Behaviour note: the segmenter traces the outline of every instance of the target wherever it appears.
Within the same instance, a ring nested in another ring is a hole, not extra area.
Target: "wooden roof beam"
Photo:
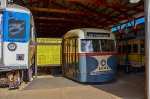
[[[57,21],[61,21],[74,22],[76,23],[77,22],[90,26],[91,24],[88,22],[83,21],[85,20],[80,20],[67,18],[61,18],[47,17],[34,17],[35,19],[40,20],[46,20]]]
[[[60,21],[64,21],[77,22],[82,22],[84,21],[78,20],[77,20],[66,18],[60,18],[48,17],[34,17],[35,19],[42,20],[51,20]]]
[[[121,12],[124,16],[123,19],[119,19],[118,17],[114,17],[118,19],[116,20],[122,20],[126,19],[129,20],[133,19],[133,16],[132,16],[126,13],[128,12],[124,11],[120,10],[122,9],[115,7],[117,6],[112,6],[114,7],[110,7],[112,8],[119,12],[120,14]],[[89,8],[79,3],[79,1],[77,0],[78,3],[83,6],[87,9],[90,10]],[[99,12],[96,13],[100,13],[106,17],[107,17],[105,13]],[[89,0],[84,3],[89,3],[93,2],[94,1],[89,2],[87,2],[91,0]],[[69,0],[72,1],[77,1],[75,0]],[[97,11],[93,10],[91,10],[95,12],[94,13]],[[97,4],[101,5],[99,3]],[[97,1],[99,2],[101,1]],[[95,2],[94,4],[96,4]],[[83,1],[84,0],[82,0],[82,1]],[[92,3],[92,4],[93,4],[94,3]],[[107,6],[107,5],[106,4],[106,6]],[[110,15],[110,17],[111,17],[111,16]]]
[[[52,33],[54,31],[62,31],[58,33],[60,33],[64,31],[67,31],[72,29],[74,29],[70,27],[70,28],[66,30],[67,29],[63,30],[65,29],[61,29],[49,28],[41,28],[37,29],[38,33],[39,31]]]
[[[107,9],[109,7],[107,7],[104,9],[100,11],[100,13],[96,11],[95,10],[98,5],[96,7],[93,5],[92,6],[93,6],[95,7],[93,9],[93,7],[91,8],[91,6],[90,7],[90,8],[84,5],[83,5],[79,3],[71,2],[71,3],[76,5],[77,7],[80,6],[84,9],[82,10],[83,12],[85,8],[86,10],[90,11],[90,14],[91,12],[94,16],[95,14],[95,18],[96,17],[100,16],[104,14],[103,11]],[[95,27],[100,28],[96,26],[98,25],[94,25],[98,23],[97,20],[93,19],[93,17],[87,17],[89,16],[85,17],[89,19],[87,21],[92,24],[91,27]],[[89,20],[93,20],[95,22],[93,23],[94,22],[89,22]],[[104,24],[100,23],[104,26],[106,26],[106,24]],[[121,19],[119,18],[115,17],[117,18],[115,19]],[[89,5],[91,4],[87,5],[89,6]],[[93,14],[93,12],[94,12],[94,13]],[[112,18],[112,20],[113,20],[113,19]],[[107,23],[107,25],[108,25],[108,24]]]
[[[89,11],[94,13],[99,16],[103,16],[108,19],[111,19],[109,20],[113,23],[116,23],[116,20],[124,20],[124,18],[122,17],[113,17],[115,18],[111,17],[113,16],[107,15],[104,13],[100,11],[101,12],[94,11],[96,10],[91,9],[86,6],[79,3],[78,4],[74,3],[78,6],[82,6],[84,8],[89,10]],[[96,20],[95,19],[96,24],[95,22],[96,25],[93,26],[95,26],[100,25],[96,23],[100,23]],[[107,25],[106,23],[105,27]],[[105,24],[104,22],[103,25]],[[101,19],[102,19],[102,18],[101,17]],[[101,24],[102,24],[102,23],[101,22]]]
[[[30,10],[35,11],[49,12],[57,13],[70,14],[84,15],[89,16],[94,16],[94,14],[86,12],[73,11],[67,10],[54,9],[44,8],[33,7],[29,7]]]
[[[40,0],[32,1],[34,0],[29,0],[26,4],[25,2],[25,6],[34,4],[44,2],[47,0]]]
[[[38,23],[35,25],[42,26],[56,26],[60,27],[71,26],[78,26],[78,24],[64,24],[60,23],[56,24],[46,23]]]
[[[144,9],[135,8],[133,7],[125,6],[118,4],[116,5],[118,6],[114,6],[113,3],[109,3],[104,1],[95,0],[97,1],[91,0],[66,0],[68,1],[75,2],[84,3],[97,4],[95,5],[108,6],[114,8],[114,7],[117,8],[125,9],[130,10],[141,12],[144,12]]]
[[[92,24],[93,21],[90,21],[90,20],[93,20],[93,18],[92,19],[87,16],[92,16],[93,17],[97,16],[96,14],[90,12],[82,12],[85,13],[87,17],[86,17],[86,19],[88,18],[88,20],[85,20],[87,25],[88,24],[90,27],[94,25]],[[64,6],[53,2],[56,5],[60,6],[61,8],[71,9],[70,6],[66,5],[65,3]],[[73,19],[75,19],[76,18],[79,17],[79,18],[83,18],[83,17],[80,16],[77,16],[75,17],[73,16]],[[87,15],[86,13],[88,13]],[[70,3],[71,4],[71,3]],[[88,15],[89,14],[89,15]],[[85,18],[84,18],[85,19]],[[90,22],[89,21],[90,21]]]

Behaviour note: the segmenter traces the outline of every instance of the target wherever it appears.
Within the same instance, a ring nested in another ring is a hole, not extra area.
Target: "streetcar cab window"
[[[122,53],[126,53],[126,45],[122,45]]]
[[[104,52],[114,52],[115,50],[115,45],[114,40],[107,40],[103,39],[105,40],[100,40],[100,43],[99,43],[101,47],[101,51]]]
[[[144,44],[141,44],[141,53],[144,53]]]
[[[29,41],[30,33],[29,35],[30,29],[30,15],[26,13],[16,12],[8,11],[4,11],[4,19],[3,17],[4,21],[3,19],[4,27],[3,26],[4,30],[4,41],[13,42],[25,42]]]
[[[90,40],[81,40],[81,51],[84,52],[114,52],[115,50],[115,45],[114,40],[104,40],[92,39]]]
[[[118,45],[118,53],[121,53],[122,52],[121,49],[122,46],[120,45]]]
[[[81,51],[86,52],[93,52],[93,47],[92,40],[81,40]]]
[[[8,30],[8,37],[11,39],[25,39],[26,35],[26,22],[24,20],[14,19],[9,19]]]
[[[133,44],[133,53],[138,53],[138,45],[137,44]]]
[[[132,53],[132,48],[131,50],[132,47],[130,43],[128,46],[128,53]]]

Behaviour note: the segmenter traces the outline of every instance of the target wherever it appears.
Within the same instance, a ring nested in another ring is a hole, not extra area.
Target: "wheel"
[[[13,89],[19,89],[20,83],[21,85],[20,72],[19,71],[15,71],[13,72],[9,72],[6,74],[7,78],[7,83],[8,85],[10,90]]]

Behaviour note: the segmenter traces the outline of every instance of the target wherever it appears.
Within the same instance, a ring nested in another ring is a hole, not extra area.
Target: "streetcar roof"
[[[6,11],[13,11],[17,12],[26,13],[30,14],[31,13],[30,10],[24,7],[18,5],[12,4],[8,4],[7,8],[6,6]]]
[[[90,32],[98,32],[105,33],[109,33],[114,34],[112,32],[104,29],[94,28],[80,28],[78,29],[74,29],[67,32],[64,36],[64,38],[73,37],[77,36],[75,37],[85,38],[85,33]]]

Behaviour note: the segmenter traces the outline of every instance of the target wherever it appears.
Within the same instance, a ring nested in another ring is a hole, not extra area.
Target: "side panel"
[[[26,66],[27,68],[28,64],[28,43],[22,43],[16,42],[15,44],[17,45],[17,49],[14,51],[10,51],[8,50],[8,46],[9,42],[4,42],[4,46],[3,50],[4,48],[3,53],[3,61],[5,66],[16,66],[19,68],[17,69],[22,68],[17,66]],[[17,58],[19,58],[18,54],[19,56],[20,54],[20,59]],[[21,58],[22,56],[22,60]]]

